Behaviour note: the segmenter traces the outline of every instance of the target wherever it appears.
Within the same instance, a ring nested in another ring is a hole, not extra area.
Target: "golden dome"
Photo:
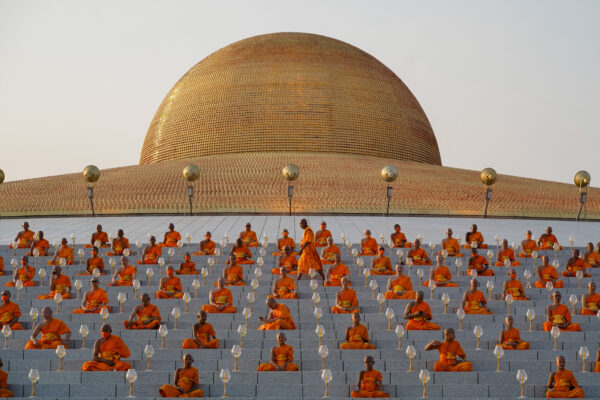
[[[353,154],[441,165],[440,154],[432,127],[415,97],[402,81],[388,68],[369,54],[342,41],[318,35],[302,33],[275,33],[252,37],[232,44],[208,56],[193,67],[177,82],[162,102],[149,127],[140,156],[140,164],[221,154],[257,152],[297,152]]]

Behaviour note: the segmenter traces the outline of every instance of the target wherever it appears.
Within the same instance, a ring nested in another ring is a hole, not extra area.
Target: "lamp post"
[[[4,182],[5,178],[5,174],[3,170],[1,168],[0,171],[0,185]]]
[[[497,179],[497,175],[496,171],[492,168],[489,167],[482,170],[480,174],[480,178],[482,183],[484,184],[486,189],[485,206],[483,217],[486,218],[487,216],[487,212],[489,203],[492,197],[492,187]]]
[[[86,182],[88,182],[87,193],[90,203],[92,211],[92,216],[95,217],[95,211],[93,199],[94,195],[94,184],[100,177],[100,170],[94,165],[87,165],[83,171],[83,177]]]
[[[581,170],[576,173],[574,177],[574,181],[575,185],[579,188],[580,196],[580,203],[576,219],[576,221],[579,221],[580,215],[587,198],[588,187],[591,181],[591,177],[589,173],[585,170]]]
[[[289,215],[292,216],[292,203],[293,191],[294,187],[291,183],[298,178],[300,171],[298,166],[294,164],[287,164],[282,170],[283,177],[288,181],[288,193],[289,211]]]
[[[389,210],[392,193],[392,188],[391,183],[397,179],[398,175],[398,170],[395,166],[390,165],[383,167],[380,173],[381,177],[384,181],[390,183],[387,187],[387,194],[386,192],[387,197],[386,216],[390,215],[389,214]]]
[[[188,183],[187,187],[187,191],[189,202],[190,212],[190,216],[193,215],[193,204],[192,202],[194,194],[194,189],[193,182],[199,178],[200,174],[200,169],[195,165],[192,164],[185,166],[182,172],[184,178]]]

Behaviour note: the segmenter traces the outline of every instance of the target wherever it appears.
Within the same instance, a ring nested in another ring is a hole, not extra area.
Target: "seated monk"
[[[60,259],[66,260],[66,265],[72,265],[74,258],[74,252],[73,248],[68,246],[68,242],[66,238],[62,238],[60,248],[57,249],[52,259],[48,261],[48,265],[60,265]]]
[[[165,384],[160,387],[159,392],[162,397],[175,398],[189,398],[204,397],[204,391],[201,389],[197,389],[199,379],[198,376],[198,370],[192,366],[194,360],[190,354],[185,354],[183,357],[183,361],[184,367],[176,369],[173,382],[173,385]]]
[[[2,302],[0,305],[0,330],[5,326],[9,326],[13,330],[22,330],[24,329],[18,321],[22,314],[20,308],[18,304],[10,301],[11,293],[7,290],[3,291],[1,296]]]
[[[138,305],[133,309],[129,319],[123,322],[125,329],[132,329],[136,330],[147,329],[158,329],[161,322],[161,317],[160,312],[157,306],[150,303],[150,297],[147,293],[143,293],[141,297],[141,304]]]
[[[242,239],[237,239],[235,244],[232,248],[230,255],[230,260],[232,256],[235,256],[235,263],[240,264],[254,264],[254,261],[252,259],[252,254],[250,250],[247,246],[243,244]],[[228,260],[227,264],[231,264],[232,261]]]
[[[258,330],[295,330],[296,328],[295,324],[292,318],[288,307],[284,303],[279,303],[272,297],[267,297],[266,304],[269,310],[267,318],[259,317],[259,320],[264,323],[258,327]]]
[[[531,258],[532,256],[533,251],[538,251],[539,249],[536,242],[532,237],[532,233],[530,229],[526,233],[526,238],[521,243],[521,251],[518,256],[518,257],[527,258]]]
[[[372,275],[394,275],[394,271],[392,267],[390,259],[384,255],[385,253],[385,248],[381,245],[378,250],[378,257],[373,257],[372,259],[370,273]]]
[[[156,245],[156,238],[152,235],[150,239],[150,244],[144,248],[141,258],[136,262],[139,264],[157,264],[158,258],[162,255],[162,250],[160,246]]]
[[[271,253],[275,256],[284,255],[284,248],[287,246],[291,249],[292,253],[296,253],[294,251],[296,247],[296,245],[294,239],[289,237],[289,233],[287,229],[283,229],[282,232],[282,237],[277,240],[277,247],[278,251]]]
[[[566,265],[565,269],[562,273],[562,277],[576,277],[577,271],[581,270],[584,277],[591,277],[591,275],[585,271],[589,266],[584,259],[579,257],[580,253],[578,249],[573,249],[572,257],[568,259]]]
[[[4,275],[4,261],[2,257],[0,255],[0,275]]]
[[[45,300],[53,300],[56,294],[56,293],[60,293],[63,299],[72,299],[71,290],[72,285],[70,278],[66,275],[62,274],[62,268],[59,266],[54,266],[53,271],[50,278],[50,288],[51,292],[47,295],[42,295],[38,296],[38,299]]]
[[[219,343],[212,325],[206,322],[207,318],[207,314],[204,310],[200,310],[197,315],[198,323],[194,324],[192,338],[186,338],[183,342],[182,349],[215,349],[219,348]]]
[[[343,286],[341,281],[343,277],[349,276],[349,269],[346,265],[341,263],[341,259],[339,255],[334,255],[334,264],[328,267],[325,275],[326,279],[323,284],[325,286]]]
[[[168,230],[164,235],[163,241],[158,244],[159,247],[177,247],[178,243],[181,239],[181,236],[179,232],[175,231],[173,222],[168,225]]]
[[[510,279],[505,281],[503,285],[503,299],[505,299],[508,294],[512,295],[513,300],[529,300],[529,297],[526,296],[522,283],[517,279],[517,275],[514,269],[510,269],[509,274]]]
[[[249,222],[245,224],[245,230],[240,233],[239,237],[242,241],[244,245],[244,246],[251,247],[259,247],[257,236],[255,232],[251,230],[251,225]]]
[[[246,282],[243,278],[243,270],[242,266],[238,265],[235,260],[234,256],[230,256],[228,263],[226,264],[230,264],[223,269],[222,278],[224,279],[227,286],[246,286]],[[214,286],[217,286],[217,282],[215,282]]]
[[[36,273],[35,268],[28,265],[28,256],[22,256],[21,261],[21,268],[14,268],[13,279],[5,284],[6,287],[15,287],[18,280],[19,280],[23,283],[23,287],[31,287],[35,286],[34,278]]]
[[[442,265],[443,261],[443,256],[437,254],[436,261],[437,265],[430,269],[429,280],[424,283],[424,287],[429,287],[429,282],[432,281],[435,283],[436,287],[458,287],[459,285],[452,281],[452,277],[448,266]]]
[[[564,284],[562,280],[558,280],[558,274],[556,268],[549,264],[549,257],[545,255],[542,258],[542,265],[536,267],[536,274],[538,279],[535,283],[535,288],[546,288],[547,282],[552,282],[554,288],[563,288]]]
[[[95,268],[99,269],[100,274],[104,274],[104,270],[105,266],[104,263],[103,258],[98,256],[99,249],[94,246],[91,251],[91,257],[86,259],[86,273],[80,273],[77,275],[92,275]]]
[[[299,369],[297,365],[293,363],[294,360],[293,355],[294,351],[292,347],[285,344],[287,339],[283,332],[279,332],[276,337],[278,346],[271,348],[270,362],[266,363],[261,363],[256,371],[262,372],[267,371],[298,371]]]
[[[562,331],[581,331],[581,328],[579,324],[571,322],[571,315],[569,309],[566,305],[561,304],[562,295],[561,295],[560,291],[554,291],[553,295],[553,304],[549,305],[546,310],[546,315],[547,319],[543,326],[544,331],[551,331],[553,326],[557,326]]]
[[[215,242],[211,240],[212,235],[210,231],[205,232],[205,239],[199,243],[199,247],[198,252],[194,253],[194,255],[214,255],[215,250],[216,246]]]
[[[481,233],[477,229],[477,225],[473,224],[471,227],[471,231],[466,233],[465,238],[465,243],[464,248],[468,248],[487,249],[488,245],[484,243],[484,239]]]
[[[505,263],[508,259],[511,266],[520,266],[520,261],[516,260],[515,261],[514,250],[508,247],[508,241],[504,238],[502,242],[501,249],[497,253],[497,261],[495,265],[501,267],[506,265]]]
[[[442,254],[442,250],[446,249],[447,256],[452,257],[461,257],[465,256],[460,252],[460,245],[457,239],[452,237],[454,231],[450,228],[447,228],[446,233],[447,237],[441,241],[441,251],[437,254]]]
[[[476,248],[472,248],[471,251],[472,254],[468,261],[468,269],[469,269],[468,273],[472,276],[472,274],[476,272],[477,276],[495,276],[494,272],[489,268],[489,264],[487,259],[483,256],[479,255]]]
[[[341,343],[340,348],[343,349],[376,349],[376,346],[370,343],[368,330],[365,325],[360,324],[361,318],[359,313],[353,313],[352,316],[353,325],[347,328],[345,332],[345,342]]]
[[[408,251],[407,258],[411,258],[413,265],[433,265],[425,250],[421,248],[421,244],[420,239],[416,238],[414,242],[414,248]]]
[[[103,289],[99,288],[99,281],[97,277],[93,277],[90,282],[92,288],[84,293],[83,300],[82,298],[81,308],[73,310],[73,313],[79,314],[80,313],[100,313],[102,308],[106,308],[110,312],[110,307],[108,306],[109,300],[106,291]]]
[[[315,239],[313,231],[308,225],[308,221],[304,218],[298,223],[304,232],[300,244],[298,267],[298,280],[301,280],[303,274],[308,274],[311,268],[322,277],[323,281],[325,281],[325,277],[320,258],[315,246]]]
[[[377,253],[379,247],[376,239],[371,236],[371,232],[368,228],[364,233],[365,237],[361,241],[361,251],[359,255],[368,256],[375,256]]]
[[[342,287],[336,294],[335,304],[332,308],[332,312],[336,314],[341,313],[358,313],[359,311],[357,296],[355,291],[349,287],[351,282],[347,275],[341,279]]]
[[[129,264],[128,258],[122,255],[121,260],[121,266],[117,269],[113,275],[112,279],[109,286],[132,286],[137,272],[137,268]]]
[[[40,256],[44,257],[49,255],[49,251],[50,245],[48,241],[44,239],[44,235],[43,231],[39,231],[37,235],[37,240],[34,236],[34,240],[32,243],[30,250],[26,255],[30,256],[34,256],[34,250],[37,249]]]
[[[407,248],[413,247],[411,243],[407,241],[407,239],[405,235],[401,230],[401,226],[399,224],[395,224],[394,227],[394,232],[392,232],[390,236],[390,240],[394,243],[394,247],[396,248],[400,247]]]
[[[550,374],[546,394],[546,398],[585,398],[585,393],[579,386],[572,372],[565,369],[565,359],[562,355],[556,357],[556,364],[557,370]]]
[[[501,331],[498,343],[504,350],[529,350],[530,346],[529,342],[525,342],[521,340],[519,330],[513,326],[514,321],[512,315],[508,315],[505,319],[506,329]]]
[[[174,275],[174,269],[170,264],[166,270],[166,275],[160,279],[159,285],[159,289],[156,293],[156,299],[173,299],[177,298],[179,299],[183,298],[182,284],[180,278]]]
[[[283,250],[283,255],[278,257],[278,265],[272,269],[272,274],[276,275],[280,273],[280,268],[283,267],[285,268],[288,274],[296,275],[298,272],[298,261],[295,255],[297,253],[292,253],[292,249],[288,246],[285,246]]]
[[[294,279],[287,276],[287,271],[286,267],[281,266],[280,269],[280,274],[281,276],[274,280],[270,297],[274,297],[278,299],[297,299],[298,297],[296,285]]]
[[[315,235],[315,247],[326,247],[328,242],[328,238],[332,237],[331,231],[327,230],[327,225],[325,221],[322,221],[320,225],[320,230],[317,231]]]
[[[23,230],[18,233],[12,243],[9,244],[9,249],[13,249],[15,241],[17,244],[17,248],[30,248],[33,242],[34,235],[35,235],[33,231],[29,229],[29,225],[27,221],[22,224]]]
[[[102,225],[97,225],[96,230],[91,236],[90,243],[83,246],[86,248],[97,247],[98,247],[98,241],[100,247],[110,247],[110,242],[107,233],[102,230]]]
[[[470,289],[464,293],[461,304],[461,306],[466,314],[491,314],[493,313],[486,308],[487,304],[484,294],[480,291],[476,290],[479,285],[477,279],[473,278],[470,282]]]
[[[434,350],[438,350],[440,354],[440,360],[434,364],[434,372],[471,372],[473,367],[471,362],[466,361],[466,355],[459,342],[455,340],[455,333],[453,328],[446,328],[444,331],[444,341],[441,342],[434,340],[427,344],[424,349],[427,351]]]
[[[539,250],[553,250],[554,244],[558,244],[558,241],[556,237],[552,232],[552,227],[548,226],[546,229],[546,232],[539,237],[538,242]],[[559,245],[557,249],[562,250],[562,246]]]
[[[209,305],[202,305],[202,310],[208,313],[236,313],[237,311],[236,307],[233,306],[233,300],[232,293],[230,289],[226,288],[224,278],[219,278],[217,282],[218,287],[216,289],[212,289],[209,294]]]
[[[176,274],[180,275],[195,275],[199,273],[196,269],[196,265],[195,263],[191,261],[191,256],[189,252],[184,253],[184,260],[180,265],[179,270],[176,271]]]
[[[403,267],[400,263],[395,265],[396,274],[388,279],[387,288],[385,295],[385,299],[414,299],[415,295],[411,281],[409,277],[403,274]]]
[[[119,256],[123,255],[125,249],[130,249],[129,240],[124,237],[124,233],[123,229],[119,229],[117,233],[117,237],[112,240],[112,246],[111,244],[112,251],[105,254],[108,256]]]
[[[374,360],[372,356],[366,356],[364,359],[365,370],[360,371],[355,390],[351,392],[351,398],[390,398],[389,394],[381,390],[382,388],[382,374],[377,370],[373,369],[374,364]]]
[[[582,296],[582,300],[581,315],[585,315],[596,316],[600,308],[600,294],[595,294],[596,287],[595,282],[592,281],[588,283],[588,292]],[[0,312],[1,315],[1,309]]]
[[[333,238],[328,236],[327,241],[327,246],[322,248],[320,256],[322,264],[333,264],[335,261],[335,253],[341,257],[341,253],[339,247],[333,243]]]
[[[594,250],[594,246],[592,242],[588,242],[587,247],[587,251],[584,253],[583,258],[589,265],[590,267],[594,267],[595,268],[600,267],[600,254]]]
[[[406,325],[406,330],[441,330],[440,326],[429,321],[433,319],[430,307],[427,303],[423,301],[424,295],[423,291],[417,291],[415,300],[407,304],[404,314],[404,319],[409,320]]]
[[[71,332],[67,325],[61,320],[53,318],[51,307],[44,307],[42,310],[42,316],[45,319],[36,325],[30,337],[30,339],[25,345],[24,349],[55,349],[60,345],[64,345],[65,349],[69,347],[64,343],[70,340]],[[43,334],[41,338],[38,342],[37,337],[40,332]],[[64,342],[62,337],[64,334]]]
[[[600,372],[600,347],[597,352],[596,361],[595,365],[594,372]]]
[[[112,334],[112,329],[110,325],[104,324],[101,329],[101,333],[102,337],[95,342],[93,352],[93,361],[87,361],[82,366],[82,371],[126,371],[132,367],[129,363],[122,361],[122,359],[129,357],[131,354],[129,349],[120,337]]]
[[[9,398],[14,396],[12,395],[14,395],[12,391],[8,389],[7,379],[8,377],[8,373],[2,370],[0,370],[0,398]],[[0,368],[4,366],[3,365],[1,358],[0,361]]]

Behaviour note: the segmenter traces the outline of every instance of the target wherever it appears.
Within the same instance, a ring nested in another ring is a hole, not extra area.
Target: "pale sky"
[[[0,0],[0,167],[7,174],[7,181],[81,171],[89,163],[102,168],[138,164],[141,147],[152,117],[167,92],[186,71],[209,54],[233,42],[259,34],[288,31],[316,33],[345,41],[373,55],[398,75],[417,97],[433,127],[445,166],[479,170],[490,165],[500,173],[572,183],[573,174],[581,168],[591,172],[593,186],[599,186],[600,114],[598,96],[600,89],[600,1],[480,1],[324,1],[166,1]]]

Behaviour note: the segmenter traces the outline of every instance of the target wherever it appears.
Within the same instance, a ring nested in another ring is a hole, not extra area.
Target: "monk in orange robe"
[[[191,261],[191,256],[189,252],[184,253],[184,260],[180,265],[179,270],[176,271],[176,274],[181,275],[195,275],[199,273],[196,269],[196,265],[195,263]]]
[[[163,242],[162,242],[157,245],[160,247],[177,247],[178,243],[181,239],[181,234],[174,229],[175,227],[173,223],[170,223],[168,227],[169,230],[164,234]]]
[[[209,294],[209,305],[202,305],[202,310],[208,313],[236,313],[237,311],[236,307],[233,306],[233,299],[232,292],[225,285],[225,278],[219,278],[217,282],[218,286],[216,289],[212,289]]]
[[[279,303],[272,297],[267,297],[266,304],[269,309],[269,312],[267,318],[259,317],[259,320],[264,323],[258,327],[258,330],[295,330],[296,328],[295,324],[292,318],[288,307],[284,303]]]
[[[538,251],[539,249],[535,240],[532,239],[532,233],[529,229],[526,233],[526,238],[521,243],[521,251],[518,256],[518,257],[527,258],[531,258],[532,256],[533,251]]]
[[[67,325],[61,320],[53,318],[51,307],[44,307],[42,310],[42,315],[45,321],[42,321],[36,325],[30,337],[30,339],[25,345],[24,349],[56,349],[60,344],[67,348],[63,341],[62,335],[66,343],[70,338],[71,332]],[[37,337],[40,332],[43,334],[41,338],[38,342]]]
[[[394,243],[394,247],[396,248],[400,247],[407,248],[413,247],[411,243],[407,241],[407,239],[405,235],[401,230],[401,226],[399,224],[395,224],[394,227],[394,232],[392,232],[390,236],[390,240]]]
[[[477,230],[478,228],[476,224],[471,225],[471,231],[466,233],[465,238],[465,243],[464,248],[470,248],[487,249],[488,245],[484,243],[484,239],[482,234]]]
[[[596,361],[595,365],[594,372],[600,372],[600,347],[597,352]]]
[[[294,279],[287,276],[287,271],[286,267],[281,266],[280,269],[280,274],[281,276],[274,280],[272,288],[272,292],[270,296],[279,299],[297,299],[298,297],[296,285]]]
[[[390,259],[384,255],[385,253],[385,249],[382,245],[378,250],[378,257],[373,257],[371,264],[370,275],[393,275],[394,271],[392,267]]]
[[[429,282],[432,281],[435,283],[436,287],[458,287],[459,285],[452,281],[452,277],[449,268],[443,264],[443,256],[439,255],[436,258],[436,266],[430,269],[429,280],[424,283],[424,287],[429,287]]]
[[[240,233],[239,237],[242,241],[245,246],[250,247],[259,247],[257,236],[255,232],[251,230],[251,225],[249,222],[245,224],[245,230]]]
[[[477,279],[473,278],[470,282],[470,289],[464,293],[461,304],[461,306],[466,314],[492,314],[492,312],[486,308],[487,302],[483,293],[476,288],[479,286]]]
[[[336,295],[335,305],[332,308],[332,312],[336,314],[343,313],[358,313],[359,311],[357,296],[355,291],[349,287],[351,282],[347,276],[344,276],[341,281],[342,285],[342,289],[337,292]]]
[[[372,356],[366,356],[364,359],[365,370],[360,371],[355,390],[351,392],[351,398],[390,398],[389,394],[381,390],[382,388],[382,374],[377,370],[373,369],[374,364],[374,360]]]
[[[591,267],[600,267],[600,254],[594,250],[594,246],[592,242],[588,242],[587,247],[587,251],[584,253],[583,258],[589,265]]]
[[[133,309],[129,319],[123,322],[125,329],[143,330],[158,329],[161,322],[161,315],[157,306],[150,303],[150,296],[145,292],[141,297],[141,304],[138,305]]]
[[[113,275],[112,280],[109,286],[132,286],[137,272],[137,268],[129,264],[128,258],[122,255],[121,260],[121,266],[117,269]]]
[[[12,281],[7,282],[4,286],[11,287],[15,287],[18,280],[21,280],[23,284],[23,287],[31,287],[35,286],[35,282],[32,280],[35,276],[35,268],[31,267],[28,263],[28,256],[22,256],[21,261],[21,267],[14,270]]]
[[[376,349],[376,346],[369,341],[369,335],[368,330],[365,325],[360,324],[361,318],[359,313],[353,313],[352,316],[353,325],[347,328],[345,332],[345,342],[341,343],[340,348],[343,349]]]
[[[505,319],[506,329],[501,331],[498,343],[504,350],[529,350],[530,346],[529,342],[525,342],[521,340],[519,330],[513,326],[514,320],[512,315],[508,315]]]
[[[68,246],[68,242],[66,238],[62,238],[60,248],[56,250],[56,251],[52,259],[48,261],[48,265],[60,265],[60,260],[61,258],[66,260],[66,265],[72,265],[74,258],[74,252],[73,248]]]
[[[236,245],[232,246],[232,249],[229,256],[235,256],[235,263],[240,264],[254,264],[254,261],[252,259],[252,254],[249,248],[245,245],[243,243],[242,239],[236,239]],[[231,261],[229,259],[228,264],[231,264]]]
[[[150,239],[150,244],[144,248],[141,258],[136,262],[139,264],[157,264],[158,258],[162,255],[162,250],[160,246],[156,245],[156,238],[152,235]]]
[[[4,261],[2,257],[0,255],[0,275],[4,275]]]
[[[365,237],[361,241],[361,250],[360,255],[369,256],[375,256],[377,253],[379,247],[376,239],[371,236],[371,232],[368,228],[365,232]]]
[[[440,326],[431,322],[432,318],[433,318],[430,307],[423,299],[424,295],[423,291],[417,291],[415,300],[407,304],[404,314],[404,319],[408,320],[406,326],[406,330],[441,330]]]
[[[118,256],[123,255],[125,249],[130,249],[130,245],[128,239],[124,237],[124,233],[123,229],[119,229],[117,233],[117,237],[112,240],[112,246],[111,244],[112,251],[105,254],[108,256]]]
[[[299,369],[297,365],[293,363],[294,360],[293,355],[294,351],[292,347],[286,344],[286,337],[283,332],[279,332],[276,337],[278,346],[271,348],[270,362],[260,364],[257,370],[261,372],[268,371],[298,371]]]
[[[298,272],[298,261],[295,255],[297,253],[293,253],[291,248],[289,246],[285,246],[283,250],[283,255],[279,256],[278,261],[278,265],[272,269],[272,274],[276,275],[280,273],[280,268],[284,266],[288,274],[296,275]]]
[[[333,238],[328,236],[327,241],[327,246],[322,248],[321,253],[320,259],[322,264],[333,264],[335,261],[335,253],[341,257],[341,252],[338,246],[333,243]]]
[[[293,253],[295,251],[296,245],[294,239],[289,237],[289,232],[287,229],[283,229],[282,232],[282,237],[277,240],[277,247],[278,251],[272,253],[272,255],[277,256],[284,255],[284,249],[286,246],[290,248]]]
[[[324,282],[324,286],[342,286],[342,278],[349,275],[349,269],[346,265],[341,263],[341,259],[339,255],[334,255],[334,264],[329,267],[328,268],[325,275],[326,279]]]
[[[18,233],[15,238],[13,242],[9,244],[9,249],[13,249],[15,241],[17,244],[17,248],[30,248],[32,244],[34,236],[35,235],[33,231],[29,229],[29,225],[27,221],[22,224],[23,230]]]
[[[44,235],[43,231],[39,231],[37,235],[37,241],[35,237],[32,243],[30,250],[26,255],[30,256],[34,256],[34,250],[37,249],[40,256],[44,257],[49,255],[49,251],[50,245],[48,241],[44,239]]]
[[[562,296],[559,290],[553,293],[553,303],[546,308],[546,315],[547,319],[543,326],[544,331],[551,331],[553,326],[557,326],[562,331],[581,331],[580,325],[576,323],[572,323],[569,308],[561,303]]]
[[[166,276],[162,277],[159,284],[159,289],[156,293],[156,299],[168,299],[183,298],[182,284],[180,278],[174,275],[174,269],[170,264],[166,270]]]
[[[577,271],[581,270],[584,277],[591,277],[591,275],[585,271],[589,266],[584,259],[579,257],[580,253],[578,249],[574,249],[572,257],[568,259],[566,265],[565,269],[562,273],[562,277],[576,277]]]
[[[552,232],[552,227],[548,226],[545,233],[541,235],[540,236],[538,240],[538,245],[540,250],[553,250],[554,244],[558,244],[558,241],[556,237]],[[562,250],[562,246],[559,245],[559,250]]]
[[[396,274],[388,279],[387,288],[385,295],[385,299],[414,299],[415,295],[411,281],[409,277],[403,274],[403,267],[400,263],[395,265]]]
[[[564,356],[558,356],[556,359],[557,370],[550,374],[546,394],[546,398],[585,398],[585,393],[579,386],[572,372],[565,369],[565,360]]]
[[[222,278],[224,279],[227,286],[246,286],[246,282],[243,278],[243,270],[242,266],[238,265],[235,261],[233,256],[231,256],[229,261],[229,265],[223,269]],[[217,282],[215,282],[214,286],[217,286]]]
[[[447,228],[446,233],[447,237],[441,241],[441,251],[437,254],[442,254],[442,250],[446,250],[447,256],[452,257],[463,257],[463,255],[460,251],[460,245],[457,239],[452,237],[454,231],[450,228]]]
[[[505,266],[506,260],[509,260],[511,266],[520,266],[520,261],[516,260],[515,261],[514,250],[508,247],[508,242],[505,238],[502,242],[501,249],[497,253],[497,261],[495,265],[500,267]]]
[[[13,397],[13,393],[12,391],[8,389],[7,379],[8,377],[8,373],[2,370],[0,370],[0,398],[8,398]],[[0,368],[4,366],[3,365],[1,358],[0,361]]]
[[[86,291],[82,299],[81,308],[73,310],[73,313],[79,314],[80,313],[100,313],[102,308],[106,308],[110,312],[110,307],[108,306],[109,300],[107,294],[105,290],[99,287],[99,281],[97,277],[93,277],[90,282],[91,286],[90,290]]]
[[[91,251],[91,257],[86,259],[86,273],[80,273],[77,275],[92,275],[95,268],[99,270],[100,274],[104,274],[104,270],[105,266],[104,263],[103,258],[98,256],[98,248],[94,246]]]
[[[300,246],[299,254],[300,258],[298,262],[298,272],[299,270],[298,280],[301,280],[303,274],[308,274],[311,268],[315,270],[322,278],[325,282],[325,278],[320,258],[315,246],[315,239],[313,231],[308,225],[307,219],[302,218],[299,224],[304,231]]]
[[[18,304],[10,301],[11,293],[7,290],[3,291],[1,296],[2,302],[0,305],[0,329],[7,325],[13,330],[22,330],[24,329],[18,321],[22,314],[20,308]]]
[[[414,248],[408,251],[407,258],[411,258],[413,265],[431,265],[432,263],[425,250],[421,248],[421,244],[420,239],[415,239],[414,244]]]
[[[588,315],[593,316],[597,315],[597,314],[600,309],[600,294],[595,293],[596,285],[593,281],[588,283],[588,292],[582,296],[582,300],[581,315]]]
[[[204,397],[204,391],[201,389],[197,389],[199,379],[198,376],[198,370],[192,366],[194,360],[190,354],[185,354],[183,357],[184,368],[179,368],[175,371],[174,380],[173,379],[174,385],[165,384],[160,387],[159,392],[162,397],[175,398],[187,398]]]
[[[82,371],[126,371],[132,367],[129,363],[122,361],[122,359],[127,358],[131,355],[130,350],[120,337],[112,334],[112,329],[110,325],[104,324],[101,329],[101,333],[102,337],[95,342],[93,353],[93,361],[85,362],[82,366]]]
[[[536,267],[536,274],[538,279],[535,283],[535,288],[546,288],[547,282],[552,282],[554,288],[563,288],[564,284],[562,280],[558,280],[558,275],[557,270],[553,266],[548,264],[549,260],[549,256],[542,256],[542,265]]]
[[[99,242],[100,247],[110,247],[110,242],[107,233],[103,231],[103,229],[102,225],[97,225],[96,230],[91,236],[90,243],[83,246],[86,248],[90,248],[95,246],[98,247],[96,242]]]
[[[183,341],[182,348],[185,349],[215,349],[219,348],[219,343],[212,325],[206,322],[207,318],[207,314],[203,309],[197,313],[198,323],[194,324],[192,338],[187,338]]]
[[[71,291],[71,287],[72,287],[70,278],[66,275],[62,275],[62,268],[59,266],[54,266],[52,274],[50,280],[50,288],[51,292],[47,295],[42,295],[38,296],[38,299],[45,300],[51,300],[55,298],[56,293],[60,293],[63,299],[72,299]]]
[[[326,247],[328,242],[328,238],[332,237],[332,236],[331,232],[327,229],[327,225],[325,221],[322,221],[320,225],[320,230],[316,231],[315,247]]]
[[[478,254],[477,249],[474,248],[470,250],[472,254],[468,261],[468,269],[471,271],[468,271],[470,275],[476,272],[477,276],[495,276],[494,272],[489,268],[489,264],[486,258]]]
[[[471,372],[473,367],[471,362],[466,361],[466,355],[459,342],[455,340],[455,333],[453,328],[446,328],[444,331],[444,341],[441,342],[434,340],[427,344],[424,349],[427,351],[434,350],[438,350],[440,354],[440,360],[434,364],[434,372]]]
[[[205,238],[203,241],[199,242],[199,248],[198,252],[194,253],[194,255],[214,255],[215,250],[216,246],[215,242],[211,240],[212,236],[211,232],[207,231],[205,234]]]
[[[522,283],[517,279],[517,275],[514,269],[511,269],[509,272],[510,279],[504,282],[503,287],[503,299],[505,299],[508,294],[512,295],[513,300],[529,300],[529,297],[526,296]]]

